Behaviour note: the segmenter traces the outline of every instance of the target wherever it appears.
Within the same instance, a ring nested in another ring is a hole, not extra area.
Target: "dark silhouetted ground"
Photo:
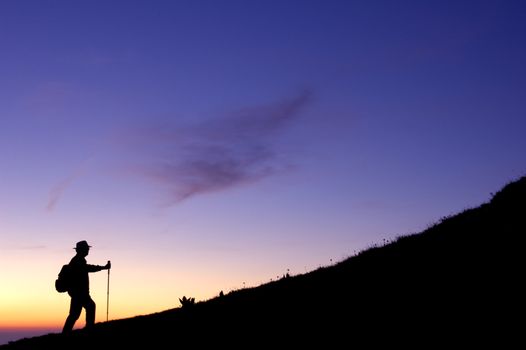
[[[222,349],[267,347],[278,348],[318,347],[322,349],[390,346],[420,348],[473,348],[481,346],[507,348],[515,342],[522,343],[522,315],[518,306],[523,304],[522,271],[522,237],[526,232],[526,176],[495,193],[490,202],[444,219],[421,233],[401,237],[393,242],[366,250],[337,264],[301,275],[288,277],[253,288],[238,290],[210,300],[154,314],[97,324],[90,333],[79,329],[69,336],[53,334],[11,342],[0,349],[121,349],[130,348],[165,349],[217,347]]]

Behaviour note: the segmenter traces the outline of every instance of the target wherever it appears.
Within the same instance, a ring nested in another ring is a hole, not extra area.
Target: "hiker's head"
[[[84,240],[76,243],[76,247],[74,248],[79,254],[83,254],[87,255],[91,246]]]

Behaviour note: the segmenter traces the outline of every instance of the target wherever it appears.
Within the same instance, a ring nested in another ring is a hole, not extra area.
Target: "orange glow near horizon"
[[[113,320],[149,314],[179,307],[181,296],[194,297],[198,302],[217,296],[221,290],[226,293],[231,290],[242,288],[245,280],[247,288],[260,283],[256,280],[252,281],[236,276],[235,272],[228,274],[207,270],[210,264],[192,267],[172,268],[172,264],[162,260],[161,262],[149,261],[139,263],[132,257],[123,255],[114,260],[110,276],[109,320]],[[59,257],[52,253],[41,251],[5,253],[0,258],[0,264],[11,267],[2,271],[2,281],[9,281],[0,290],[0,329],[22,329],[45,328],[61,329],[68,314],[70,299],[67,293],[56,293],[53,284],[62,263],[66,263],[72,257],[64,255]],[[106,322],[108,277],[106,270],[90,274],[90,285],[91,295],[97,306],[96,315],[96,322]],[[87,257],[88,263],[97,264],[106,263],[99,252]],[[84,310],[74,328],[84,327]],[[239,281],[235,285],[224,281]]]

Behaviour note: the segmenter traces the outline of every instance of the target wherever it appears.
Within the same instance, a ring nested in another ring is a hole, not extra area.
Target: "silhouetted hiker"
[[[88,329],[94,326],[96,305],[92,299],[89,292],[89,272],[97,272],[106,269],[110,269],[111,265],[110,261],[104,266],[87,264],[85,257],[89,254],[90,247],[86,241],[79,241],[75,246],[76,254],[71,260],[69,264],[71,268],[71,286],[68,292],[71,298],[69,314],[65,322],[62,333],[66,333],[71,332],[75,323],[79,317],[84,307],[86,314],[86,328]]]

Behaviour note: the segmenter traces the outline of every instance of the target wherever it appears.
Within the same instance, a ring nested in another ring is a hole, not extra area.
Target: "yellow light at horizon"
[[[0,257],[0,264],[9,267],[2,270],[0,278],[4,282],[0,292],[0,328],[61,328],[68,313],[70,300],[68,293],[57,293],[54,288],[54,283],[61,265],[69,259],[32,252],[18,252],[10,255],[6,254]],[[109,319],[114,320],[153,313],[179,307],[179,298],[183,296],[194,297],[198,300],[204,300],[218,294],[221,289],[226,289],[220,285],[220,278],[197,270],[178,271],[169,266],[157,266],[155,262],[139,262],[123,257],[111,272],[109,300]],[[97,306],[96,322],[106,322],[108,282],[108,276],[106,270],[90,274],[90,285],[91,295]],[[85,320],[84,310],[74,328],[83,327]],[[98,259],[87,259],[90,264]]]

